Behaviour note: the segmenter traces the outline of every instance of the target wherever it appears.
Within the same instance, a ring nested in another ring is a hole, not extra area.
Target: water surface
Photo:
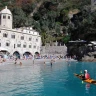
[[[0,66],[0,96],[96,96],[96,85],[94,85],[82,82],[81,80],[74,76],[74,73],[79,73],[84,70],[87,69],[90,74],[92,78],[96,79],[96,65],[95,63],[81,62],[60,62],[58,63],[54,63],[51,67],[50,63],[45,64],[47,65],[41,64],[23,64],[22,66],[18,65],[8,65]]]

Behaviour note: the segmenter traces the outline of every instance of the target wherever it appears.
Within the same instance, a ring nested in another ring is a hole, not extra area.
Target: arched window
[[[6,41],[6,46],[10,46],[10,41]]]
[[[3,19],[6,19],[6,15],[3,15]]]
[[[12,33],[11,38],[15,39],[15,34],[13,34]]]
[[[10,19],[10,16],[8,16],[8,19]]]
[[[21,47],[21,42],[18,42],[17,47]]]
[[[24,48],[28,47],[27,46],[26,41],[23,45]]]
[[[8,35],[7,33],[3,33],[3,37],[6,37],[7,39]]]

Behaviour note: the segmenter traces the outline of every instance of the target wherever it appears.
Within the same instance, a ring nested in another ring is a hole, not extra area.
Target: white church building
[[[41,41],[41,35],[40,37],[39,33],[32,29],[32,27],[27,27],[12,29],[12,24],[13,20],[11,11],[5,7],[5,9],[1,10],[0,13],[0,52],[7,51],[7,53],[9,53],[11,55],[15,55],[20,58],[24,55],[34,55],[36,53],[40,53]]]

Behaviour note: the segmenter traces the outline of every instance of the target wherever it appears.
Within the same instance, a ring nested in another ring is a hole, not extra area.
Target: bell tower
[[[0,14],[1,19],[0,20],[1,20],[0,23],[1,26],[7,28],[12,29],[12,14],[10,10],[6,8],[8,7],[6,5],[5,9],[2,10]]]

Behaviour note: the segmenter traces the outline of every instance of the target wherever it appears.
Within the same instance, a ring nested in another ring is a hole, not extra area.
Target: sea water
[[[78,78],[74,76],[74,73],[80,73],[84,71],[85,69],[88,70],[89,73],[91,77],[92,78],[96,79],[96,63],[86,62],[68,62],[62,61],[64,62],[54,63],[51,66],[50,63],[46,65],[47,64],[22,64],[22,66],[18,65],[15,64],[11,65],[0,66],[0,96],[96,96],[96,85],[86,83],[82,81]]]

